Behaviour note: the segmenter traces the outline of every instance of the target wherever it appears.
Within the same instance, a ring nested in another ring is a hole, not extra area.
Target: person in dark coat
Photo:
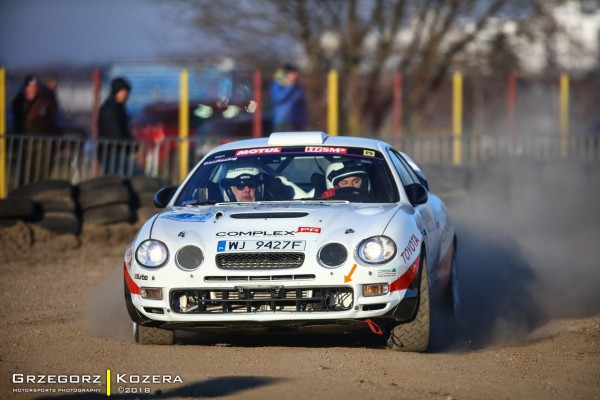
[[[131,90],[131,86],[123,77],[116,77],[111,82],[111,90],[109,95],[103,103],[100,108],[98,120],[98,159],[104,173],[112,173],[128,175],[137,174],[140,172],[134,160],[135,150],[135,143],[133,142],[127,112],[125,105],[129,96]]]
[[[42,135],[52,135],[57,134],[56,117],[57,111],[56,104],[50,96],[44,91],[38,78],[34,76],[27,76],[24,81],[19,91],[12,102],[12,108],[15,133]]]

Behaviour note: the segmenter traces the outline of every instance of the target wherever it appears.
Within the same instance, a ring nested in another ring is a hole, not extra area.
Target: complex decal
[[[217,232],[216,235],[218,237],[248,237],[263,236],[267,237],[276,236],[294,236],[296,232],[292,231],[281,230],[283,231],[251,231],[243,232],[239,231],[237,232]]]
[[[316,146],[308,146],[305,148],[305,152],[318,153],[340,154],[346,154],[347,152],[347,148],[328,147]]]
[[[263,154],[280,153],[281,151],[281,147],[274,147],[270,148],[261,148],[249,149],[237,150],[235,154],[237,156],[255,155],[259,154]]]
[[[401,253],[401,257],[402,257],[404,262],[406,263],[411,259],[413,254],[418,250],[418,246],[420,243],[420,239],[418,238],[413,234],[410,239],[408,243],[404,249]]]

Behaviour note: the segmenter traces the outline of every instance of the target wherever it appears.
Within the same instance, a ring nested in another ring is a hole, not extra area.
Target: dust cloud
[[[509,159],[488,164],[483,166],[449,170],[430,169],[431,190],[436,193],[436,185],[445,189],[452,188],[452,192],[441,193],[457,226],[459,274],[462,308],[458,337],[451,347],[479,348],[522,340],[535,329],[552,319],[590,316],[600,313],[600,201],[600,165],[566,161],[542,162]]]
[[[86,322],[88,330],[93,336],[131,342],[133,341],[132,327],[132,323],[125,306],[123,280],[123,270],[122,267],[113,270],[101,284],[93,288],[88,299],[88,313],[86,313]]]

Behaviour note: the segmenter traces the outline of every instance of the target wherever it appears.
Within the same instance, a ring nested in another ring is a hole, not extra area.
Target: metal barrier
[[[192,137],[184,141],[178,138],[168,138],[154,145],[146,143],[123,140],[94,140],[78,137],[56,137],[25,135],[6,135],[0,137],[5,140],[6,158],[5,179],[7,191],[33,182],[52,179],[63,179],[76,183],[103,174],[118,174],[125,177],[144,175],[162,178],[166,182],[177,184],[180,180],[180,148],[183,142],[189,150],[187,170],[191,169],[200,159],[220,142],[202,140]],[[545,136],[523,137],[515,142],[505,137],[478,135],[461,137],[462,165],[477,165],[497,158],[522,157],[543,161],[550,161],[562,159],[574,159],[587,162],[600,161],[600,136],[571,136],[567,137]],[[392,145],[410,155],[419,164],[453,165],[454,137],[450,136],[435,137],[404,137],[387,139]]]

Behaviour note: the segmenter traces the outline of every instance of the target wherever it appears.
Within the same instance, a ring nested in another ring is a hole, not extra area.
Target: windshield
[[[270,201],[304,201],[309,200],[387,203],[398,201],[398,191],[383,155],[376,150],[360,148],[309,146],[273,147],[242,149],[219,152],[209,156],[195,172],[175,201],[176,206],[225,202]]]

